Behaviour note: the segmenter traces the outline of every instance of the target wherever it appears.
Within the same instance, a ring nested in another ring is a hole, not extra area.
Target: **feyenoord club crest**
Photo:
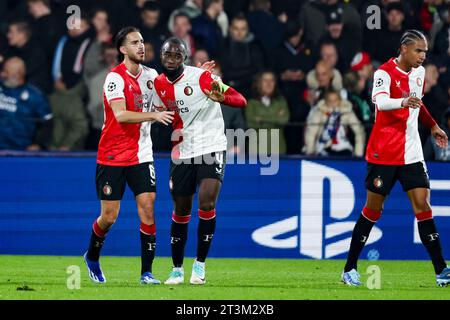
[[[187,85],[184,89],[184,92],[186,96],[188,96],[192,95],[193,91],[192,87],[188,86]]]
[[[106,184],[103,188],[103,193],[107,196],[111,195],[112,193],[112,187],[110,185]]]
[[[419,76],[416,80],[416,82],[419,87],[422,86],[422,80]]]
[[[373,183],[376,188],[381,188],[383,186],[383,182],[381,178],[378,175],[378,177],[374,179]]]
[[[153,88],[153,81],[151,80],[149,80],[148,79],[147,84],[148,89],[152,90]]]

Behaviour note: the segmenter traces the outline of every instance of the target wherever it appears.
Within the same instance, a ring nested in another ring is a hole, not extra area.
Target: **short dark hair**
[[[183,47],[184,55],[185,60],[187,57],[187,47],[186,43],[182,40],[176,37],[172,37],[168,39],[162,44],[160,53],[162,54],[165,46],[168,42],[168,44],[179,45]]]
[[[154,1],[149,1],[145,2],[142,8],[142,11],[161,11],[161,9],[158,3]]]
[[[23,20],[14,20],[9,23],[9,26],[15,25],[19,31],[25,33],[28,39],[30,39],[32,35],[32,30],[29,23],[27,21]]]
[[[178,18],[181,17],[185,17],[190,23],[190,18],[186,13],[182,12],[179,12],[175,14],[173,19],[174,21]]]
[[[203,10],[207,10],[212,4],[222,1],[220,0],[203,0]]]
[[[133,26],[128,26],[123,28],[119,31],[115,37],[115,45],[118,52],[118,61],[121,62],[124,60],[124,55],[120,52],[120,48],[124,43],[126,39],[127,35],[133,32],[139,32],[141,31],[137,28]]]

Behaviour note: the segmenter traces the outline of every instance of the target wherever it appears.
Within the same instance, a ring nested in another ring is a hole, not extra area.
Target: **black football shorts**
[[[430,188],[430,184],[425,162],[421,161],[415,163],[404,165],[387,165],[368,163],[367,166],[367,173],[365,181],[366,188],[372,192],[386,196],[388,195],[394,186],[397,180],[400,182],[405,192],[415,188]]]
[[[223,182],[226,160],[226,154],[225,150],[220,152],[215,152],[189,159],[177,160],[176,164],[172,159],[170,170],[170,178],[169,183],[170,191],[173,196],[190,196],[196,193],[197,187],[200,183],[202,179],[209,178],[216,179]]]
[[[98,198],[101,200],[121,200],[124,194],[126,183],[130,188],[135,196],[147,192],[156,192],[156,177],[153,162],[147,162],[131,166],[110,166],[97,164],[96,175],[96,185]]]

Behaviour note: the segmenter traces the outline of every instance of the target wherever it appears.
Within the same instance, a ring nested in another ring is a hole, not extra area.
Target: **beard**
[[[142,57],[137,54],[133,55],[130,55],[128,56],[131,61],[137,64],[139,64],[143,62],[144,62],[145,56],[145,55]]]

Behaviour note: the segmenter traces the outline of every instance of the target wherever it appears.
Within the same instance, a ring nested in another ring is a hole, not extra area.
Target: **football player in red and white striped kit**
[[[156,284],[160,283],[151,272],[155,251],[156,240],[155,235],[156,231],[153,210],[156,193],[156,178],[153,164],[152,143],[150,133],[151,122],[156,121],[168,125],[173,119],[173,112],[150,112],[154,93],[153,86],[154,80],[158,74],[155,70],[141,65],[144,60],[144,42],[139,30],[133,27],[127,27],[118,32],[116,39],[116,45],[121,63],[112,69],[106,78],[103,89],[104,111],[105,117],[98,149],[96,179],[97,194],[101,202],[101,215],[94,221],[88,250],[84,256],[91,280],[97,283],[105,283],[106,279],[100,267],[99,261],[100,251],[102,247],[107,233],[117,219],[121,200],[127,184],[134,193],[137,205],[137,209],[140,220],[141,256],[141,284]]]
[[[408,30],[402,35],[400,43],[399,56],[381,65],[374,75],[372,98],[376,106],[376,117],[366,151],[366,158],[368,165],[365,183],[367,191],[367,199],[361,215],[354,228],[349,253],[342,277],[342,281],[349,285],[361,285],[360,277],[357,271],[357,261],[372,228],[381,215],[385,199],[398,179],[409,198],[417,220],[420,237],[432,261],[434,268],[438,285],[443,286],[450,283],[450,270],[447,266],[443,256],[439,236],[433,218],[430,203],[430,184],[424,160],[421,143],[418,131],[418,119],[429,128],[439,147],[446,147],[448,143],[448,138],[428,112],[421,100],[424,92],[424,85],[425,71],[423,65],[428,49],[427,39],[420,31]]]
[[[193,265],[192,274],[190,280],[191,284],[205,284],[205,262],[215,230],[216,222],[216,202],[222,183],[224,174],[227,142],[220,103],[240,108],[245,107],[247,103],[245,98],[232,88],[222,83],[220,79],[209,72],[195,67],[185,66],[184,62],[187,56],[186,47],[182,40],[175,38],[170,38],[163,45],[161,51],[161,60],[163,67],[163,73],[155,79],[155,92],[154,105],[156,109],[168,109],[176,112],[172,124],[174,129],[172,157],[169,186],[173,198],[174,208],[172,215],[171,238],[173,269],[166,284],[178,284],[184,282],[184,271],[183,267],[184,251],[187,238],[188,225],[191,215],[193,197],[198,186],[199,217],[197,245],[197,255]]]

